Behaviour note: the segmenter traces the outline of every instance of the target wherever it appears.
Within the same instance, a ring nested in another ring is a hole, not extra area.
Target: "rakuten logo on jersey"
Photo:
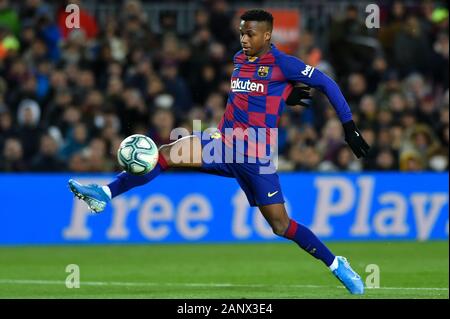
[[[243,80],[236,78],[231,80],[231,91],[234,92],[244,92],[248,93],[255,92],[263,94],[265,94],[267,90],[266,89],[266,85],[262,83],[253,82],[249,79]]]

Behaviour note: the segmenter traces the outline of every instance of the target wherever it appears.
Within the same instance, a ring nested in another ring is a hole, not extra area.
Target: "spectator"
[[[57,26],[53,21],[51,9],[45,5],[41,5],[37,10],[35,16],[37,20],[36,24],[37,28],[37,36],[41,38],[44,42],[47,48],[48,52],[48,57],[51,61],[55,62],[59,60],[60,54],[59,43],[61,36],[60,32]]]
[[[389,70],[387,62],[384,56],[378,55],[380,56],[376,56],[372,62],[370,69],[366,73],[368,92],[372,94],[375,93],[378,87],[386,76]]]
[[[87,40],[85,34],[80,31],[73,31],[62,44],[63,51],[61,55],[61,60],[64,65],[72,64],[73,65],[87,65],[87,49],[88,51]]]
[[[432,170],[437,171],[448,171],[449,167],[449,125],[447,122],[439,131],[439,137],[441,146],[434,151],[430,154],[429,165]]]
[[[168,93],[174,97],[174,110],[178,116],[189,111],[192,105],[190,92],[186,83],[183,78],[178,76],[178,70],[176,64],[172,63],[167,63],[162,66],[161,71],[162,79],[165,87]]]
[[[59,158],[58,153],[58,146],[56,140],[49,134],[43,134],[40,139],[39,153],[32,159],[31,167],[33,171],[50,172],[57,172],[64,171],[66,167],[64,162]]]
[[[377,101],[379,105],[384,105],[389,103],[390,95],[394,93],[398,93],[402,91],[401,84],[398,74],[395,70],[389,70],[385,75],[385,76],[375,92],[375,96]]]
[[[124,39],[120,35],[119,27],[118,22],[111,17],[108,21],[107,21],[102,39],[110,47],[112,60],[120,63],[124,62],[128,53],[128,46]]]
[[[360,37],[367,35],[367,27],[359,20],[357,7],[352,4],[347,6],[345,16],[342,20],[335,20],[330,27],[330,51],[334,53],[331,56],[331,62],[336,68],[337,76],[343,76],[353,72],[360,72],[365,69],[366,56],[365,49],[353,41]]]
[[[101,138],[96,137],[91,140],[88,147],[83,150],[84,156],[87,163],[86,171],[91,172],[108,172],[112,170],[114,166],[108,155],[107,145],[105,141]]]
[[[152,77],[154,73],[153,66],[151,60],[147,58],[144,58],[138,61],[134,69],[131,74],[130,73],[126,85],[138,89],[142,95],[145,95],[149,82],[150,78]]]
[[[234,41],[235,39],[233,33],[231,29],[232,14],[228,7],[228,3],[224,0],[215,0],[212,5],[209,23],[209,27],[213,35],[217,40],[225,45]]]
[[[393,171],[398,170],[398,165],[396,162],[396,158],[394,153],[391,149],[387,148],[382,148],[378,153],[376,159],[376,164],[375,169],[381,171]]]
[[[449,89],[449,76],[448,72],[449,64],[449,38],[447,33],[443,32],[438,34],[437,38],[433,45],[433,51],[431,60],[433,63],[433,78],[439,86],[443,89]]]
[[[360,102],[362,97],[367,90],[367,85],[366,80],[363,74],[361,73],[353,73],[349,75],[348,80],[348,86],[347,101],[349,104],[352,110],[356,110]]]
[[[31,25],[34,20],[35,22],[36,18],[36,14],[38,9],[43,5],[43,1],[41,0],[25,0],[23,4],[20,7],[20,11],[19,9],[20,15],[20,20],[25,22],[25,24]]]
[[[306,170],[307,171],[314,171],[318,169],[321,159],[320,155],[316,148],[311,145],[310,146],[306,146],[304,151],[303,153],[304,159],[302,163],[303,164],[302,169]]]
[[[209,95],[204,105],[204,110],[208,117],[208,122],[205,127],[217,127],[220,121],[225,109],[226,99],[220,92],[216,91]]]
[[[404,129],[401,125],[400,123],[396,122],[390,128],[390,137],[391,141],[390,145],[393,151],[397,153],[401,148],[403,143],[404,137]]]
[[[162,94],[166,91],[164,83],[160,76],[156,74],[151,74],[153,75],[149,76],[149,80],[147,85],[147,89],[145,93],[146,97],[146,103],[149,104],[154,104],[157,97],[158,96]]]
[[[144,10],[140,1],[136,0],[125,0],[121,11],[121,15],[119,19],[124,23],[127,19],[134,18],[141,23],[145,23],[148,19],[147,15]]]
[[[55,125],[61,128],[63,127],[62,122],[63,114],[68,106],[72,105],[74,101],[73,100],[73,96],[69,89],[60,89],[54,93],[54,97],[48,105],[46,110],[45,110],[43,122],[44,122],[45,126],[50,126]]]
[[[431,127],[432,127],[437,123],[439,122],[440,115],[436,107],[435,98],[434,100],[433,96],[429,95],[422,98],[419,103],[417,111],[417,119],[418,117],[420,123],[426,124]]]
[[[24,158],[22,145],[19,139],[10,137],[12,138],[7,138],[4,144],[2,153],[0,157],[0,171],[7,172],[24,172],[28,170],[28,166]]]
[[[152,126],[155,128],[149,132],[149,136],[154,140],[157,145],[166,144],[173,142],[170,137],[170,134],[174,128],[175,120],[173,114],[170,109],[162,108],[158,108],[155,112],[152,118]]]
[[[75,125],[70,133],[66,138],[66,142],[63,146],[60,152],[61,158],[65,160],[69,159],[72,155],[81,151],[87,146],[88,142],[88,136],[89,132],[85,124],[81,122]]]
[[[319,166],[321,161],[321,157],[319,153],[316,148],[312,145],[303,145],[300,143],[291,148],[289,155],[289,157],[295,165],[294,168],[296,170],[313,171],[317,170]]]
[[[83,116],[83,121],[87,124],[89,128],[98,129],[100,124],[98,120],[103,110],[104,103],[104,99],[103,95],[100,91],[96,90],[90,90],[86,89],[86,95],[82,105],[81,104],[81,109]]]
[[[400,156],[400,170],[403,171],[421,171],[425,169],[426,168],[425,164],[423,160],[419,154],[413,150],[409,150],[402,152]]]
[[[424,169],[428,167],[429,161],[433,154],[436,154],[440,147],[439,143],[431,130],[428,126],[422,124],[418,124],[410,128],[406,135],[406,139],[403,145],[401,152],[401,157],[403,158],[403,162],[404,168],[407,167],[411,164],[413,168],[413,169],[421,167]],[[407,164],[411,161],[415,162],[413,163]]]
[[[138,90],[129,88],[124,91],[123,94],[124,107],[122,111],[122,115],[120,118],[121,122],[122,134],[127,136],[133,134],[133,126],[146,126],[149,115],[149,110],[145,105],[142,96]]]
[[[391,61],[388,61],[389,64],[393,64],[394,60],[393,59],[394,45],[397,35],[403,27],[406,15],[406,8],[404,2],[400,0],[393,1],[391,6],[388,10],[388,20],[385,26],[380,29],[378,36],[383,47],[384,51]]]
[[[1,27],[5,27],[9,30],[15,35],[18,36],[21,28],[19,17],[15,10],[10,6],[10,1],[8,0],[0,0],[0,25]]]
[[[430,47],[417,17],[413,15],[409,15],[402,27],[395,37],[393,50],[394,50],[395,65],[396,65],[402,77],[408,75],[413,72],[420,72],[425,74],[429,74],[428,62],[431,54]]]
[[[342,135],[343,134],[342,127],[339,121],[335,118],[328,121],[323,129],[322,137],[319,141],[317,146],[319,151],[322,155],[324,160],[332,161],[336,159],[337,153],[343,144]]]
[[[68,169],[72,172],[76,172],[80,173],[89,171],[89,163],[87,162],[87,158],[81,152],[73,154],[70,158],[68,165]]]
[[[43,131],[39,126],[40,116],[41,112],[39,104],[35,100],[25,99],[19,105],[18,110],[17,121],[19,125],[18,132],[18,136],[22,144],[23,148],[23,154],[25,159],[31,159],[38,151],[39,147],[39,143],[40,137]]]
[[[205,64],[199,71],[196,79],[191,87],[191,91],[193,92],[193,103],[204,104],[207,98],[212,91],[217,87],[218,83],[218,76],[214,67],[210,64]]]
[[[376,102],[374,97],[370,95],[364,95],[361,99],[359,106],[360,116],[360,126],[363,127],[369,127],[374,128],[376,125],[376,119],[377,107]]]
[[[14,127],[13,124],[13,120],[10,112],[6,110],[1,111],[3,110],[0,109],[0,149],[4,149],[3,148],[4,143],[7,138],[15,137],[17,135],[17,131]]]
[[[81,111],[80,108],[74,105],[68,105],[64,110],[61,121],[59,122],[58,127],[62,133],[64,137],[68,136],[68,132],[75,124],[80,122],[82,119]]]
[[[357,172],[362,170],[361,162],[356,160],[356,158],[351,151],[347,146],[348,145],[343,145],[338,151],[334,163],[338,169],[338,170],[343,171],[352,171]]]

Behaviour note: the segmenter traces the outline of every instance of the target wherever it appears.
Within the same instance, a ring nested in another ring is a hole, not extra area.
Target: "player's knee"
[[[171,165],[170,154],[171,145],[169,144],[164,144],[159,147],[159,154],[163,156],[169,166]]]
[[[289,225],[289,222],[288,222],[281,220],[276,220],[271,223],[271,225],[273,233],[279,236],[284,236]]]
[[[159,149],[160,152],[165,158],[170,167],[184,167],[201,166],[202,160],[202,151],[201,142],[198,137],[194,136],[185,136],[169,144],[161,145]]]
[[[281,227],[272,227],[273,232],[275,235],[283,237],[283,236],[285,233],[286,229],[285,229]]]

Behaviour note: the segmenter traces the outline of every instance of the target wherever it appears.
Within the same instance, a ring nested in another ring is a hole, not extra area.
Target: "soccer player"
[[[142,176],[136,176],[122,171],[109,185],[83,185],[73,180],[68,181],[71,191],[79,198],[85,201],[93,211],[100,213],[111,199],[135,187],[148,183],[164,171],[174,167],[194,168],[200,171],[223,176],[235,178],[245,193],[251,206],[257,206],[276,234],[293,241],[309,254],[322,261],[352,294],[364,294],[364,286],[360,277],[350,266],[345,257],[335,255],[307,227],[289,218],[285,208],[283,196],[277,173],[269,168],[274,166],[272,161],[267,162],[267,150],[272,151],[276,143],[276,135],[269,131],[276,129],[281,114],[288,98],[301,98],[302,90],[293,91],[293,83],[299,82],[317,89],[326,94],[344,127],[345,140],[358,158],[366,156],[369,148],[352,119],[352,114],[348,105],[336,83],[326,75],[296,58],[279,51],[271,42],[273,19],[271,13],[261,10],[250,10],[241,15],[240,28],[240,41],[243,48],[234,57],[235,68],[231,76],[231,87],[225,112],[216,132],[208,140],[204,140],[195,135],[184,137],[170,144],[159,146],[159,162],[152,171]],[[218,147],[219,161],[206,160],[202,150],[212,142]],[[261,129],[266,130],[265,139],[253,139],[258,137]],[[232,161],[228,158],[225,150],[232,149]],[[242,135],[243,130],[259,133]],[[175,152],[182,160],[173,160]],[[244,158],[244,162],[238,160],[239,154]],[[243,146],[236,151],[238,143]]]

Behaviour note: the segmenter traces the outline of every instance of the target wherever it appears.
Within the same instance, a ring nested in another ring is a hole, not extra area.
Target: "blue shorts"
[[[228,164],[225,160],[225,149],[228,147],[223,143],[221,138],[212,138],[207,140],[202,140],[202,150],[207,146],[215,148],[213,152],[215,158],[221,160],[211,161],[211,157],[206,161],[202,155],[202,166],[200,171],[211,174],[227,177],[234,177],[246,195],[249,203],[252,207],[256,206],[273,204],[284,203],[284,199],[279,181],[279,177],[271,161],[263,162],[257,161],[254,164],[247,159],[242,163],[232,162]],[[222,150],[219,154],[215,153],[218,150]]]

